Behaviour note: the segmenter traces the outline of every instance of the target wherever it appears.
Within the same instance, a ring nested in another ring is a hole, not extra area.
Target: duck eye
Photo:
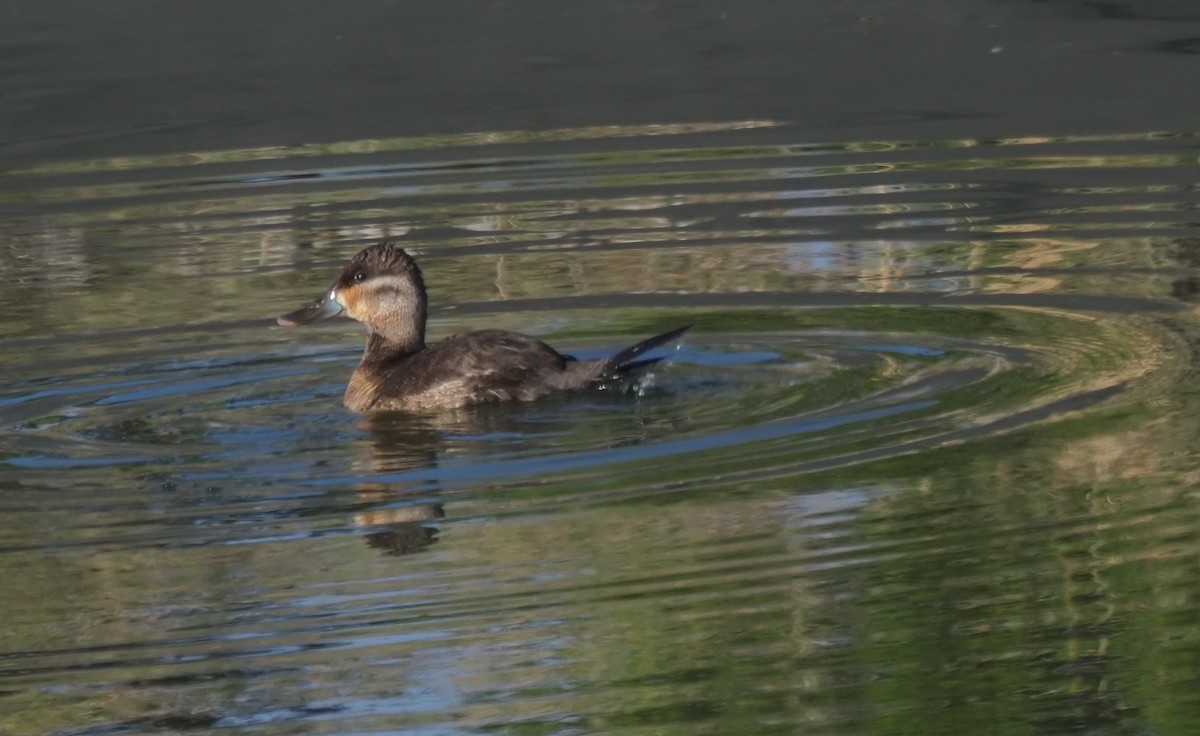
[[[365,272],[359,271],[353,274],[352,279],[354,283],[360,283],[365,280],[366,276]]]

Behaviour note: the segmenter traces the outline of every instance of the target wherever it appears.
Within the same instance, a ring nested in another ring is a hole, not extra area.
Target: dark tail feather
[[[663,358],[654,358],[639,360],[633,360],[640,355],[652,349],[677,338],[689,329],[692,325],[686,325],[646,339],[622,350],[607,359],[605,368],[600,378],[601,381],[614,380],[659,362]]]

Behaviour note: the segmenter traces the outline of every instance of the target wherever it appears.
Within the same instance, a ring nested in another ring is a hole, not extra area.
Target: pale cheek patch
[[[411,286],[405,279],[392,275],[376,276],[361,287],[353,287],[353,301],[362,302],[361,307],[365,312],[360,319],[381,321],[389,319],[405,312],[414,306],[404,297],[411,293]]]
[[[412,286],[405,279],[391,275],[374,277],[361,285],[350,285],[333,288],[328,296],[337,302],[349,317],[369,325],[377,325],[402,315],[414,308],[416,295],[411,303],[403,296],[412,292]]]
[[[372,289],[389,292],[406,290],[409,286],[409,282],[401,278],[394,275],[378,276],[368,282]]]

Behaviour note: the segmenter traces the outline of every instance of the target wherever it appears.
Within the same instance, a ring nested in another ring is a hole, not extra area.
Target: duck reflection
[[[462,410],[441,415],[417,416],[400,413],[380,413],[364,417],[361,426],[369,432],[369,452],[356,463],[364,474],[379,476],[436,468],[450,458],[479,454],[482,445],[512,442],[514,437],[513,416],[504,417],[496,412],[483,410]],[[412,480],[400,482],[364,482],[356,485],[359,501],[365,508],[353,514],[353,523],[366,531],[365,538],[368,545],[388,555],[400,556],[423,551],[438,541],[439,530],[437,522],[445,517],[444,503],[438,500],[404,504],[405,497],[420,499],[439,498],[440,491],[430,488],[430,480]]]
[[[354,526],[367,530],[364,537],[368,545],[388,555],[399,556],[423,551],[437,541],[439,532],[436,522],[445,516],[442,502],[431,502],[400,505],[405,497],[418,494],[424,499],[431,495],[424,481],[395,482],[363,482],[356,485],[360,505],[365,508],[352,514]],[[377,414],[364,419],[363,426],[370,432],[369,453],[357,462],[361,470],[372,475],[381,475],[437,466],[439,457],[444,453],[447,433],[455,431],[452,427],[444,428],[429,419],[393,414]]]
[[[526,404],[483,405],[437,415],[415,415],[400,413],[380,413],[363,417],[359,426],[369,432],[369,440],[353,465],[356,473],[381,479],[356,483],[359,508],[352,515],[354,525],[362,530],[368,545],[388,555],[404,555],[424,551],[439,540],[439,523],[446,515],[441,477],[458,476],[484,458],[511,460],[528,450],[530,437],[567,436],[578,434],[580,412],[588,415],[589,446],[622,446],[637,441],[647,429],[629,396],[611,392],[581,400],[577,397]],[[399,474],[405,480],[387,480]]]

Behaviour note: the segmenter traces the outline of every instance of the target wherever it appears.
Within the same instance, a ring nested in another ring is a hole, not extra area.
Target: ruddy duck
[[[367,326],[369,332],[363,356],[344,393],[344,406],[356,413],[394,410],[416,412],[440,411],[479,403],[512,400],[531,401],[547,394],[613,385],[636,371],[657,362],[660,358],[638,359],[640,355],[683,334],[690,326],[680,327],[635,344],[607,358],[582,361],[559,353],[538,339],[518,333],[491,329],[455,334],[434,345],[425,345],[427,294],[419,267],[405,251],[384,242],[361,251],[345,266],[329,290],[311,304],[277,318],[280,326],[299,326],[344,313]]]

